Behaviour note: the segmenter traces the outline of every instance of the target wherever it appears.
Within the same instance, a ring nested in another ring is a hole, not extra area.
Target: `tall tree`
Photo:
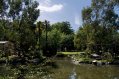
[[[6,32],[5,28],[7,21],[6,22],[7,18],[7,12],[9,5],[6,3],[9,1],[5,0],[1,0],[0,3],[0,40],[5,40],[5,30]]]
[[[12,41],[10,42],[14,43],[16,52],[18,52],[18,54],[20,57],[29,56],[30,52],[33,51],[35,52],[36,50],[36,41],[37,43],[36,39],[36,35],[35,30],[37,27],[35,23],[36,21],[39,16],[39,10],[37,9],[38,5],[38,2],[29,0],[2,0],[0,4],[0,17],[1,15],[0,20],[1,24],[0,27],[4,30],[0,32],[4,34],[4,39],[5,40]],[[3,35],[0,35],[0,37],[3,38],[3,37],[1,37]],[[3,15],[5,16],[2,16]]]
[[[82,11],[83,27],[79,29],[79,33],[78,31],[75,37],[75,44],[75,45],[79,48],[80,47],[78,46],[82,47],[84,46],[80,46],[83,45],[84,45],[85,49],[89,49],[89,52],[90,50],[93,54],[93,51],[98,52],[96,53],[100,52],[100,54],[103,52],[111,51],[109,52],[112,53],[112,55],[117,51],[113,51],[115,50],[115,46],[118,44],[114,43],[115,40],[113,39],[117,38],[113,36],[118,33],[118,26],[119,26],[118,19],[118,17],[119,19],[118,14],[115,10],[115,8],[118,8],[118,1],[108,0],[92,0],[92,2],[91,6],[83,9]],[[87,31],[90,29],[88,28],[89,26],[92,31]],[[77,44],[76,43],[78,42],[80,44],[81,45],[79,45]],[[91,41],[93,45],[90,44]],[[85,29],[86,27],[87,29],[87,30]],[[86,46],[85,44],[86,41]]]
[[[42,45],[41,48],[42,46],[44,56],[49,56],[47,57],[51,56],[56,55],[57,51],[60,46],[61,35],[60,37],[61,33],[56,29],[52,29],[51,31],[48,31],[47,38],[47,42],[46,39],[46,32],[44,31],[42,32],[41,41],[42,41],[41,44]],[[46,47],[46,41],[47,43],[47,50]]]

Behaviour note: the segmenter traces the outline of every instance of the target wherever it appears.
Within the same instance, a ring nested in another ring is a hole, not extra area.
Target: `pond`
[[[25,79],[119,79],[119,65],[109,65],[97,66],[90,64],[79,64],[77,65],[72,63],[70,59],[66,58],[56,58],[58,59],[53,59],[53,63],[54,62],[56,63],[51,64],[52,66],[49,65],[45,67],[45,66],[43,67],[39,65],[32,66],[32,65],[26,66],[25,65],[24,70],[27,70],[24,73],[26,72],[25,77]],[[8,67],[4,66],[0,66],[0,79],[17,79],[17,76],[18,78],[20,72],[19,69],[20,68],[11,68],[9,65]]]
[[[49,75],[48,79],[119,79],[119,66],[115,65],[109,65],[97,66],[89,64],[84,64],[76,65],[72,63],[69,59],[56,59],[55,62],[56,60],[57,67],[55,68],[51,68],[50,70],[51,74]]]

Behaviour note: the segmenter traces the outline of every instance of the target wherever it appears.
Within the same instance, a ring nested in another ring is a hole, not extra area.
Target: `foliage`
[[[74,41],[73,43],[74,37],[74,32],[71,28],[71,27],[70,23],[66,21],[67,22],[59,22],[52,25],[52,29],[57,29],[60,33],[61,38],[60,41],[60,47],[59,51],[70,51],[74,50]]]
[[[74,41],[73,43],[74,38],[74,34],[66,35],[63,33],[61,35],[60,45],[61,49],[59,50],[64,51],[70,51],[74,50]]]
[[[48,37],[46,41],[46,33],[44,33],[46,32],[42,33],[41,42],[42,40],[42,48],[44,51],[44,53],[43,54],[47,56],[51,56],[56,54],[57,51],[60,46],[60,41],[61,37],[60,36],[60,32],[56,29],[51,29],[53,30],[49,31],[47,37]],[[46,42],[47,44],[47,49],[46,46]]]
[[[39,7],[38,6],[38,3],[36,1],[26,0],[2,0],[2,3],[0,5],[0,29],[1,27],[0,32],[0,40],[5,40],[9,41],[14,44],[14,55],[18,56],[18,58],[25,60],[23,59],[27,60],[25,59],[31,60],[35,58],[37,58],[42,59],[42,55],[40,51],[39,40],[41,34],[41,30],[39,29],[38,30],[37,32],[36,29],[39,28],[41,28],[40,22],[36,23],[36,21],[39,16],[39,10],[35,8]]]
[[[46,25],[44,21],[43,23],[44,27],[42,27],[43,30],[41,36],[41,41],[40,39],[41,43],[41,48],[43,49],[44,53],[44,55],[48,55],[50,56],[55,55],[57,51],[65,51],[66,48],[68,52],[69,51],[70,51],[74,49],[74,43],[73,45],[74,35],[73,30],[71,28],[69,22],[60,22],[50,25],[48,22],[47,27],[47,31],[46,29]]]
[[[82,50],[86,50],[86,52],[91,53],[97,53],[101,55],[102,54],[105,52],[109,52],[114,58],[114,54],[117,54],[118,56],[118,46],[119,48],[118,44],[119,44],[117,40],[119,40],[118,37],[119,34],[118,29],[118,23],[119,25],[118,20],[118,14],[115,10],[118,6],[118,0],[117,2],[112,0],[92,0],[92,2],[91,6],[83,9],[82,12],[83,26],[79,28],[79,29],[76,34],[74,39],[74,43],[77,48],[77,49]]]
[[[73,30],[71,28],[70,23],[66,21],[67,22],[59,22],[52,25],[52,29],[56,29],[55,28],[61,32],[62,33],[67,34],[65,35],[69,34],[73,34]]]

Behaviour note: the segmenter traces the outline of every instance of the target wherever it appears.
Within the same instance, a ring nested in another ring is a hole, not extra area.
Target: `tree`
[[[13,43],[15,47],[16,54],[18,54],[18,55],[21,59],[28,58],[28,59],[32,57],[32,59],[34,55],[29,54],[31,53],[32,50],[35,54],[36,51],[38,51],[36,47],[37,43],[38,40],[36,40],[37,38],[36,31],[35,33],[36,28],[38,28],[41,26],[35,24],[36,21],[39,16],[39,10],[35,8],[39,7],[38,6],[38,3],[36,1],[26,0],[2,0],[2,2],[0,4],[0,20],[1,26],[0,24],[1,29],[0,31],[0,39],[3,40],[7,40]],[[38,37],[40,37],[40,31]],[[1,34],[5,34],[3,35],[1,35]]]
[[[6,18],[4,17],[7,17],[7,10],[9,5],[7,4],[7,0],[1,0],[0,3],[0,40],[4,40],[5,36],[5,28],[7,22],[9,22],[5,20]]]
[[[16,37],[12,37],[17,39],[13,40],[13,39],[11,40],[15,43],[16,47],[16,52],[17,50],[19,54],[18,54],[19,56],[22,55],[24,56],[29,53],[26,52],[29,52],[29,48],[31,47],[35,49],[35,43],[36,45],[35,41],[36,43],[35,39],[35,35],[34,30],[35,26],[34,24],[37,19],[39,15],[39,10],[36,9],[38,5],[38,3],[36,2],[32,2],[29,0],[30,1],[26,0],[22,1],[23,0],[20,0],[16,1],[11,1],[10,4],[10,9],[9,16],[12,20],[12,22],[11,31],[17,35],[13,35]],[[25,3],[25,5],[22,4]],[[22,12],[21,14],[19,13]],[[8,38],[9,40],[9,35]]]
[[[65,35],[69,34],[73,34],[73,28],[72,30],[69,22],[59,22],[57,23],[56,23],[52,25],[52,29],[56,29],[55,28],[61,32],[62,33],[67,34]]]
[[[80,27],[76,34],[74,39],[74,43],[77,49],[82,50],[88,49],[92,47],[89,46],[93,46],[95,44],[94,37],[94,31],[91,25],[87,25],[83,27]]]
[[[88,52],[90,51],[92,53],[96,52],[97,53],[102,54],[104,52],[111,51],[109,52],[113,55],[116,51],[114,51],[115,49],[116,43],[113,42],[115,42],[115,38],[118,38],[113,36],[115,36],[115,34],[118,34],[118,24],[119,24],[117,20],[119,19],[118,14],[115,10],[118,6],[118,1],[108,0],[109,1],[105,0],[92,0],[92,2],[91,6],[83,9],[82,11],[83,27],[80,28],[75,37],[75,46],[79,49],[87,50],[88,48]]]
[[[74,34],[65,35],[64,33],[61,33],[60,48],[60,51],[73,51],[74,49]]]
[[[74,42],[73,44],[74,36],[74,32],[72,28],[71,27],[71,26],[69,22],[59,22],[54,24],[50,27],[53,29],[57,29],[60,33],[61,38],[60,41],[60,46],[59,50],[62,51],[69,51],[74,50]]]
[[[44,56],[48,56],[49,57],[55,55],[56,55],[57,51],[60,46],[60,42],[61,36],[59,35],[61,35],[59,31],[56,29],[52,29],[52,30],[48,32],[47,39],[47,50],[46,47],[46,42],[45,38],[46,40],[46,35],[45,31],[43,32],[42,33],[41,39],[42,43],[41,42],[43,51]]]
[[[37,9],[38,5],[38,3],[36,1],[32,0],[0,0],[0,40],[4,41],[8,41],[12,44],[14,44],[11,46],[15,46],[12,48],[16,51],[13,51],[15,56],[12,56],[9,61],[10,66],[15,67],[19,70],[22,75],[23,75],[25,70],[23,65],[28,65],[27,63],[31,62],[32,63],[38,63],[43,62],[41,53],[39,47],[37,49],[37,45],[40,45],[36,43],[38,42],[37,36],[35,30],[40,27],[38,22],[38,24],[37,25],[36,21],[39,16],[39,10]],[[10,59],[8,58],[10,54],[9,55],[10,50],[9,50],[5,52],[5,56],[7,60]],[[40,33],[38,30],[39,34],[38,37],[40,37]],[[12,49],[11,47],[10,49]]]
[[[74,38],[74,34],[73,30],[72,30],[69,22],[64,22],[58,23],[60,22],[50,25],[51,24],[47,24],[48,26],[47,25],[47,30],[45,28],[46,28],[46,24],[44,24],[44,22],[42,22],[44,27],[42,27],[43,32],[42,30],[41,41],[41,46],[43,50],[43,54],[47,56],[52,56],[56,54],[58,50],[59,51],[65,51],[66,48],[68,52],[69,51],[74,50],[74,41],[73,43]],[[46,36],[46,31],[47,31],[47,35]],[[47,36],[47,41],[46,39]]]

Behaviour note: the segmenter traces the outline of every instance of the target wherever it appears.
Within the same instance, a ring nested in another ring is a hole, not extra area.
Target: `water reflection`
[[[26,79],[119,79],[119,67],[117,64],[116,66],[114,65],[97,66],[87,64],[83,64],[77,65],[73,64],[69,59],[63,59],[65,60],[59,59],[57,59],[55,60],[56,64],[51,64],[56,67],[47,66],[49,67],[43,67],[39,65],[39,66],[36,65],[31,67],[31,66],[26,67],[25,69],[25,71],[27,67],[27,72],[23,72],[26,73],[25,76]],[[8,66],[7,68],[4,66],[0,66],[0,77],[1,75],[0,79],[6,78],[6,76],[9,76],[9,79],[11,78],[12,79],[16,79],[18,74],[19,72],[20,74],[20,71],[16,69],[10,69],[12,68]]]
[[[75,71],[75,68],[74,68],[70,76],[69,75],[69,79],[78,79],[76,77],[77,75]]]
[[[56,74],[53,74],[51,75],[52,79],[119,79],[119,66],[113,66],[115,65],[111,66],[110,65],[102,66],[97,66],[85,64],[77,65],[72,64],[69,60],[64,60],[66,61],[62,60],[57,60],[57,63],[59,67],[55,69],[52,69],[52,71]]]

